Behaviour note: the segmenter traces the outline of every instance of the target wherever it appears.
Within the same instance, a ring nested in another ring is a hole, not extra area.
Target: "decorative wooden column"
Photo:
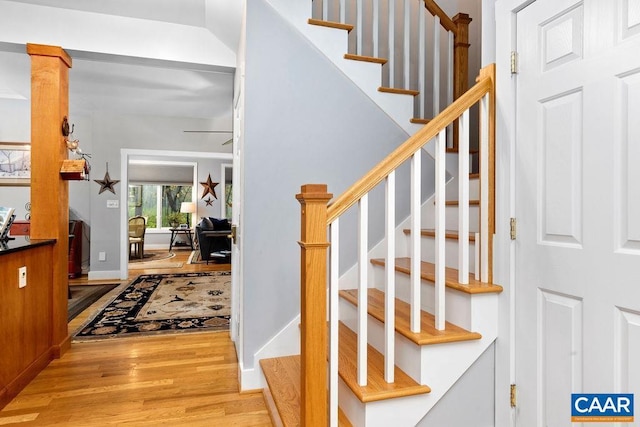
[[[301,426],[328,426],[327,339],[327,300],[326,296],[327,278],[327,249],[329,245],[327,238],[327,204],[332,197],[327,191],[327,186],[320,184],[308,184],[301,187],[301,193],[296,196],[301,205],[301,281]]]
[[[57,239],[53,252],[53,265],[41,267],[52,269],[52,305],[51,342],[54,357],[59,357],[70,347],[70,339],[67,326],[68,269],[68,237],[69,231],[68,182],[61,179],[60,170],[63,160],[67,158],[67,150],[62,131],[63,118],[68,115],[68,74],[73,62],[70,57],[61,47],[32,44],[27,44],[27,52],[31,57],[31,224],[30,238],[35,239]]]

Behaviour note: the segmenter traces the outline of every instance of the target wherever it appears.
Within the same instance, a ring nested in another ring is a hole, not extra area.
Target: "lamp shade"
[[[181,205],[180,212],[183,213],[195,213],[196,209],[195,203],[191,202],[182,202]]]

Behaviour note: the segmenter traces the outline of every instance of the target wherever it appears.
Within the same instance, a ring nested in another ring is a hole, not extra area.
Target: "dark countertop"
[[[30,249],[41,246],[50,245],[54,244],[56,241],[56,239],[33,239],[29,240],[26,236],[16,236],[15,239],[6,241],[4,242],[0,242],[0,256],[10,253],[17,252]]]

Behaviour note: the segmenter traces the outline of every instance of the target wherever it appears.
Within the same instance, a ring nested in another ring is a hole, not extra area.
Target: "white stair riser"
[[[458,269],[458,240],[449,239],[445,239],[445,265],[448,267]],[[435,239],[431,236],[423,236],[421,238],[421,261],[435,262]],[[476,247],[475,243],[470,241],[469,244],[469,272],[475,272]],[[410,240],[407,236],[407,250],[410,251]]]
[[[445,297],[446,303],[445,307],[446,315],[446,320],[466,329],[470,330],[471,324],[471,295],[447,287],[445,291]],[[421,309],[434,314],[435,308],[435,286],[430,282],[422,280],[420,290]],[[397,272],[395,276],[396,287],[396,297],[408,303],[410,300],[410,279],[409,275]],[[381,266],[374,266],[373,282],[376,288],[384,291],[384,268]]]
[[[445,208],[446,213],[445,224],[445,229],[456,231],[458,230],[458,213],[459,207],[456,205],[450,205]],[[435,206],[432,201],[429,206],[425,206],[422,212],[422,219],[423,217],[422,226],[424,228],[431,229],[435,228]],[[471,205],[469,208],[469,232],[479,232],[479,206],[475,205]]]
[[[458,195],[458,181],[456,176],[454,179],[450,181],[446,187],[445,191],[446,199],[449,200],[459,200]],[[479,186],[479,179],[469,179],[469,200],[478,200],[480,195]],[[453,171],[450,171],[448,166],[447,171],[453,174]],[[457,157],[457,154],[453,154],[454,155]],[[450,155],[453,153],[448,153]]]

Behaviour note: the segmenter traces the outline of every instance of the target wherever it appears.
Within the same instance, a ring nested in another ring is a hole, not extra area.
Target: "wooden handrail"
[[[457,31],[457,26],[449,16],[436,4],[434,0],[424,0],[425,6],[428,11],[434,16],[437,16],[440,20],[440,25],[448,31],[454,32],[454,35]]]
[[[386,178],[389,174],[407,160],[424,145],[455,120],[466,110],[475,104],[486,94],[492,92],[494,83],[493,75],[488,76],[481,71],[478,82],[420,130],[401,145],[330,204],[327,213],[327,224],[330,224]]]

